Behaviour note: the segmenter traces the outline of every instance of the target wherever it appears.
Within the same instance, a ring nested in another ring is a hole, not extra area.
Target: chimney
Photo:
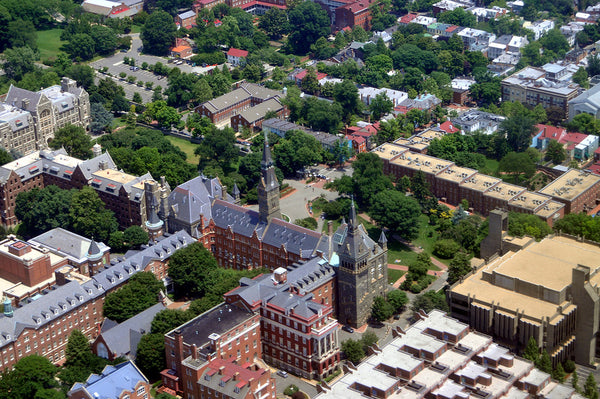
[[[101,155],[102,153],[102,148],[100,144],[97,143],[92,147],[93,157],[97,157]]]
[[[239,372],[235,372],[232,377],[233,381],[237,381],[239,377]]]
[[[331,220],[330,219],[327,223],[328,232],[328,236],[330,236],[330,238],[333,234],[333,221]]]
[[[198,355],[197,346],[194,344],[192,344],[191,348],[191,352],[192,358],[196,360],[198,359]]]
[[[21,104],[21,108],[23,109],[27,109],[30,103],[30,100],[28,98],[24,98],[23,100],[22,98]]]
[[[70,81],[69,83],[70,79],[67,77],[63,77],[61,80],[61,91],[63,92],[67,92],[69,91]]]
[[[219,375],[223,375],[223,372],[225,368],[225,366],[221,366],[219,369]]]
[[[279,284],[285,283],[287,280],[287,271],[285,268],[281,267],[279,268],[278,268],[273,272],[275,281]]]
[[[227,198],[227,187],[228,186],[224,185],[222,187],[222,200],[226,200]]]

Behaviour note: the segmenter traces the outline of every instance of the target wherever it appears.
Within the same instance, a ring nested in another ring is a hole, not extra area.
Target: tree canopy
[[[315,43],[320,37],[325,37],[329,34],[330,28],[330,20],[325,10],[319,5],[311,1],[304,1],[290,11],[288,15],[289,21],[289,31],[292,32],[288,38],[288,43],[292,51],[297,54],[304,54],[308,52],[311,44]]]
[[[369,214],[378,224],[379,226],[388,228],[394,232],[409,240],[414,238],[418,235],[419,229],[419,225],[420,207],[417,201],[396,190],[387,190],[379,192],[375,196]]]
[[[145,52],[154,55],[166,55],[169,49],[174,44],[177,29],[173,17],[166,12],[162,11],[156,11],[150,14],[142,28],[140,36]]]
[[[157,303],[159,298],[159,292],[165,289],[164,284],[160,281],[150,272],[140,272],[132,276],[127,283],[117,290],[110,293],[106,296],[103,308],[103,313],[105,317],[120,323],[139,313]]]
[[[91,158],[92,154],[91,149],[93,145],[90,136],[86,133],[84,128],[74,125],[69,125],[57,130],[52,140],[50,141],[49,146],[54,149],[64,148],[70,156],[83,160]]]

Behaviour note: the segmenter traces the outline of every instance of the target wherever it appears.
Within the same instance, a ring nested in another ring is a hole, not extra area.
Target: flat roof
[[[460,186],[466,188],[476,191],[484,192],[495,185],[502,182],[501,179],[486,175],[481,174],[477,174],[466,180],[460,183]]]
[[[424,171],[424,173],[437,174],[448,166],[453,165],[453,162],[426,155],[413,153],[404,153],[390,162],[390,163],[403,166],[411,169]]]
[[[476,170],[468,168],[453,165],[440,172],[437,176],[438,179],[453,181],[459,183],[468,178],[473,176],[478,173]]]
[[[107,169],[103,170],[99,170],[91,174],[94,176],[103,178],[122,184],[126,184],[138,178],[137,177],[114,169]]]
[[[411,149],[415,149],[421,151],[429,146],[429,140],[418,136],[413,136],[409,138],[400,138],[395,141],[394,140],[394,144],[401,145]]]
[[[552,200],[550,201],[549,201],[536,211],[535,214],[543,218],[547,218],[551,216],[560,210],[560,209],[565,207],[565,204],[562,203],[557,201]]]
[[[492,187],[485,191],[484,196],[486,196],[494,198],[508,201],[519,194],[526,190],[526,188],[512,184],[501,182],[500,183]]]
[[[389,160],[409,150],[408,148],[398,145],[391,143],[386,143],[381,145],[372,151],[377,154],[380,158],[384,159]]]
[[[557,198],[570,201],[576,198],[584,192],[600,183],[600,176],[591,173],[587,173],[579,170],[571,169],[537,192]]]
[[[542,205],[551,201],[551,197],[538,193],[525,190],[522,192],[510,202],[510,205],[529,210],[533,211],[537,209],[542,206]]]

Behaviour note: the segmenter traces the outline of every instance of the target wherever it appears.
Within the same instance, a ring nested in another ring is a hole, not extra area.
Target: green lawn
[[[177,137],[168,135],[167,138],[172,144],[178,147],[188,156],[186,161],[190,164],[194,165],[198,165],[199,157],[193,153],[196,148],[197,144],[192,143],[189,141],[182,138]]]
[[[388,282],[389,284],[393,284],[405,274],[406,272],[404,271],[392,269],[388,269]]]
[[[141,31],[141,26],[139,25],[135,25],[135,24],[131,26],[131,32],[129,33],[140,33]]]
[[[498,171],[499,161],[492,159],[486,158],[486,160],[484,168],[480,169],[479,172],[485,174],[492,175],[496,175],[497,171]]]
[[[63,30],[63,29],[55,28],[57,29],[43,30],[37,32],[37,43],[41,59],[55,58],[61,51],[59,49],[65,42],[61,41],[60,36]]]

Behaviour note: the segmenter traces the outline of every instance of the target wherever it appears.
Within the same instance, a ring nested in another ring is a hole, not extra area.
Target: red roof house
[[[248,51],[243,50],[234,48],[230,48],[228,52],[227,53],[227,61],[231,64],[235,66],[237,66],[244,62],[243,59],[245,59],[248,55]]]

